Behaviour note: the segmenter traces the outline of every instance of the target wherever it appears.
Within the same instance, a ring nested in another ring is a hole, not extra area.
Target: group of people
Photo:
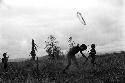
[[[65,72],[65,70],[67,70],[71,64],[71,59],[73,61],[78,69],[80,69],[76,59],[75,53],[76,55],[79,51],[81,53],[84,58],[86,58],[86,59],[85,63],[87,61],[90,56],[91,58],[91,62],[93,65],[94,67],[95,63],[95,59],[96,57],[95,56],[96,52],[95,48],[95,44],[91,44],[91,49],[89,55],[89,57],[87,57],[81,52],[84,51],[88,48],[87,47],[85,44],[83,44],[79,46],[79,43],[77,46],[73,46],[72,49],[71,47],[67,54],[68,64],[63,71]]]
[[[96,57],[95,56],[96,52],[95,48],[95,44],[91,44],[91,49],[89,55],[89,57],[87,57],[81,52],[84,51],[88,48],[87,47],[85,44],[83,44],[79,46],[79,43],[77,46],[73,46],[72,49],[71,47],[67,54],[68,64],[65,68],[64,71],[68,69],[71,64],[71,59],[73,61],[78,69],[80,69],[76,59],[75,53],[76,55],[79,51],[81,53],[84,58],[86,58],[86,59],[85,63],[87,61],[90,56],[91,58],[91,62],[93,65],[94,67],[95,63],[95,59]],[[4,64],[4,68],[6,71],[7,67],[7,63],[9,56],[7,58],[6,54],[7,56],[7,53],[3,53],[2,63]],[[33,50],[33,49],[32,48],[32,50]],[[32,52],[31,53],[32,55]],[[33,52],[33,54],[34,54],[34,53]],[[34,57],[33,58],[34,60]]]

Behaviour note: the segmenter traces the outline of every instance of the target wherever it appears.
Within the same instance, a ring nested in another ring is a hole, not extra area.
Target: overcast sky
[[[37,55],[41,56],[46,54],[44,49],[45,45],[44,41],[46,40],[49,35],[53,34],[59,41],[62,50],[68,50],[68,37],[72,36],[74,41],[81,44],[84,43],[88,45],[95,43],[96,45],[97,52],[108,52],[120,50],[124,50],[125,48],[125,32],[124,34],[125,29],[124,24],[125,22],[124,17],[125,19],[124,12],[125,14],[123,0],[0,0],[0,57],[2,57],[2,53],[4,52],[8,52],[8,55],[12,58],[25,58],[29,57],[29,54],[31,50],[31,39],[34,38],[39,47],[37,48],[39,49]],[[82,25],[82,24],[77,17],[76,13],[77,11],[81,12],[83,14],[84,18],[86,21],[87,25]]]

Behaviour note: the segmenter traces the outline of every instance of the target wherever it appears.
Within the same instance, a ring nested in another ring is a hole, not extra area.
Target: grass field
[[[84,65],[85,58],[81,57],[77,59],[78,62],[81,69],[79,70],[76,68],[74,64],[72,64],[68,70],[64,74],[62,71],[67,64],[67,61],[65,57],[60,58],[59,60],[51,61],[48,60],[47,56],[41,57],[40,56],[38,63],[39,63],[38,70],[36,62],[28,60],[27,61],[19,62],[10,62],[8,63],[9,67],[8,66],[8,71],[6,72],[2,69],[2,65],[0,62],[0,83],[125,83],[125,52],[121,51],[123,52],[118,53],[114,53],[106,54],[99,56],[96,57],[96,62],[97,64],[94,68],[90,62],[90,58]]]

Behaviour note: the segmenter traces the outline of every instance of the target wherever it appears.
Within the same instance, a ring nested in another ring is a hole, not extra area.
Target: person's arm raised
[[[80,53],[81,53],[83,57],[87,58],[82,52],[81,50]]]

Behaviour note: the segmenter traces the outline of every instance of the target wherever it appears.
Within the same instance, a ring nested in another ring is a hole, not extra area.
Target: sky
[[[125,48],[125,32],[124,34],[125,28],[124,22],[125,23],[124,17],[125,19],[124,12],[125,14],[124,8],[124,4],[123,0],[0,0],[0,57],[2,57],[2,53],[4,52],[8,52],[8,55],[12,58],[25,58],[29,57],[29,54],[31,50],[31,42],[32,38],[33,38],[38,46],[38,49],[37,56],[41,56],[46,55],[45,49],[44,49],[46,40],[49,35],[54,35],[57,39],[59,41],[59,45],[63,51],[69,50],[68,49],[68,39],[71,35],[72,37],[75,42],[80,44],[84,43],[89,46],[93,43],[95,43],[97,52],[103,52],[101,53],[110,52],[124,50]],[[87,25],[83,25],[79,20],[76,15],[77,11],[81,12],[85,20]],[[90,47],[87,49],[90,50]]]

